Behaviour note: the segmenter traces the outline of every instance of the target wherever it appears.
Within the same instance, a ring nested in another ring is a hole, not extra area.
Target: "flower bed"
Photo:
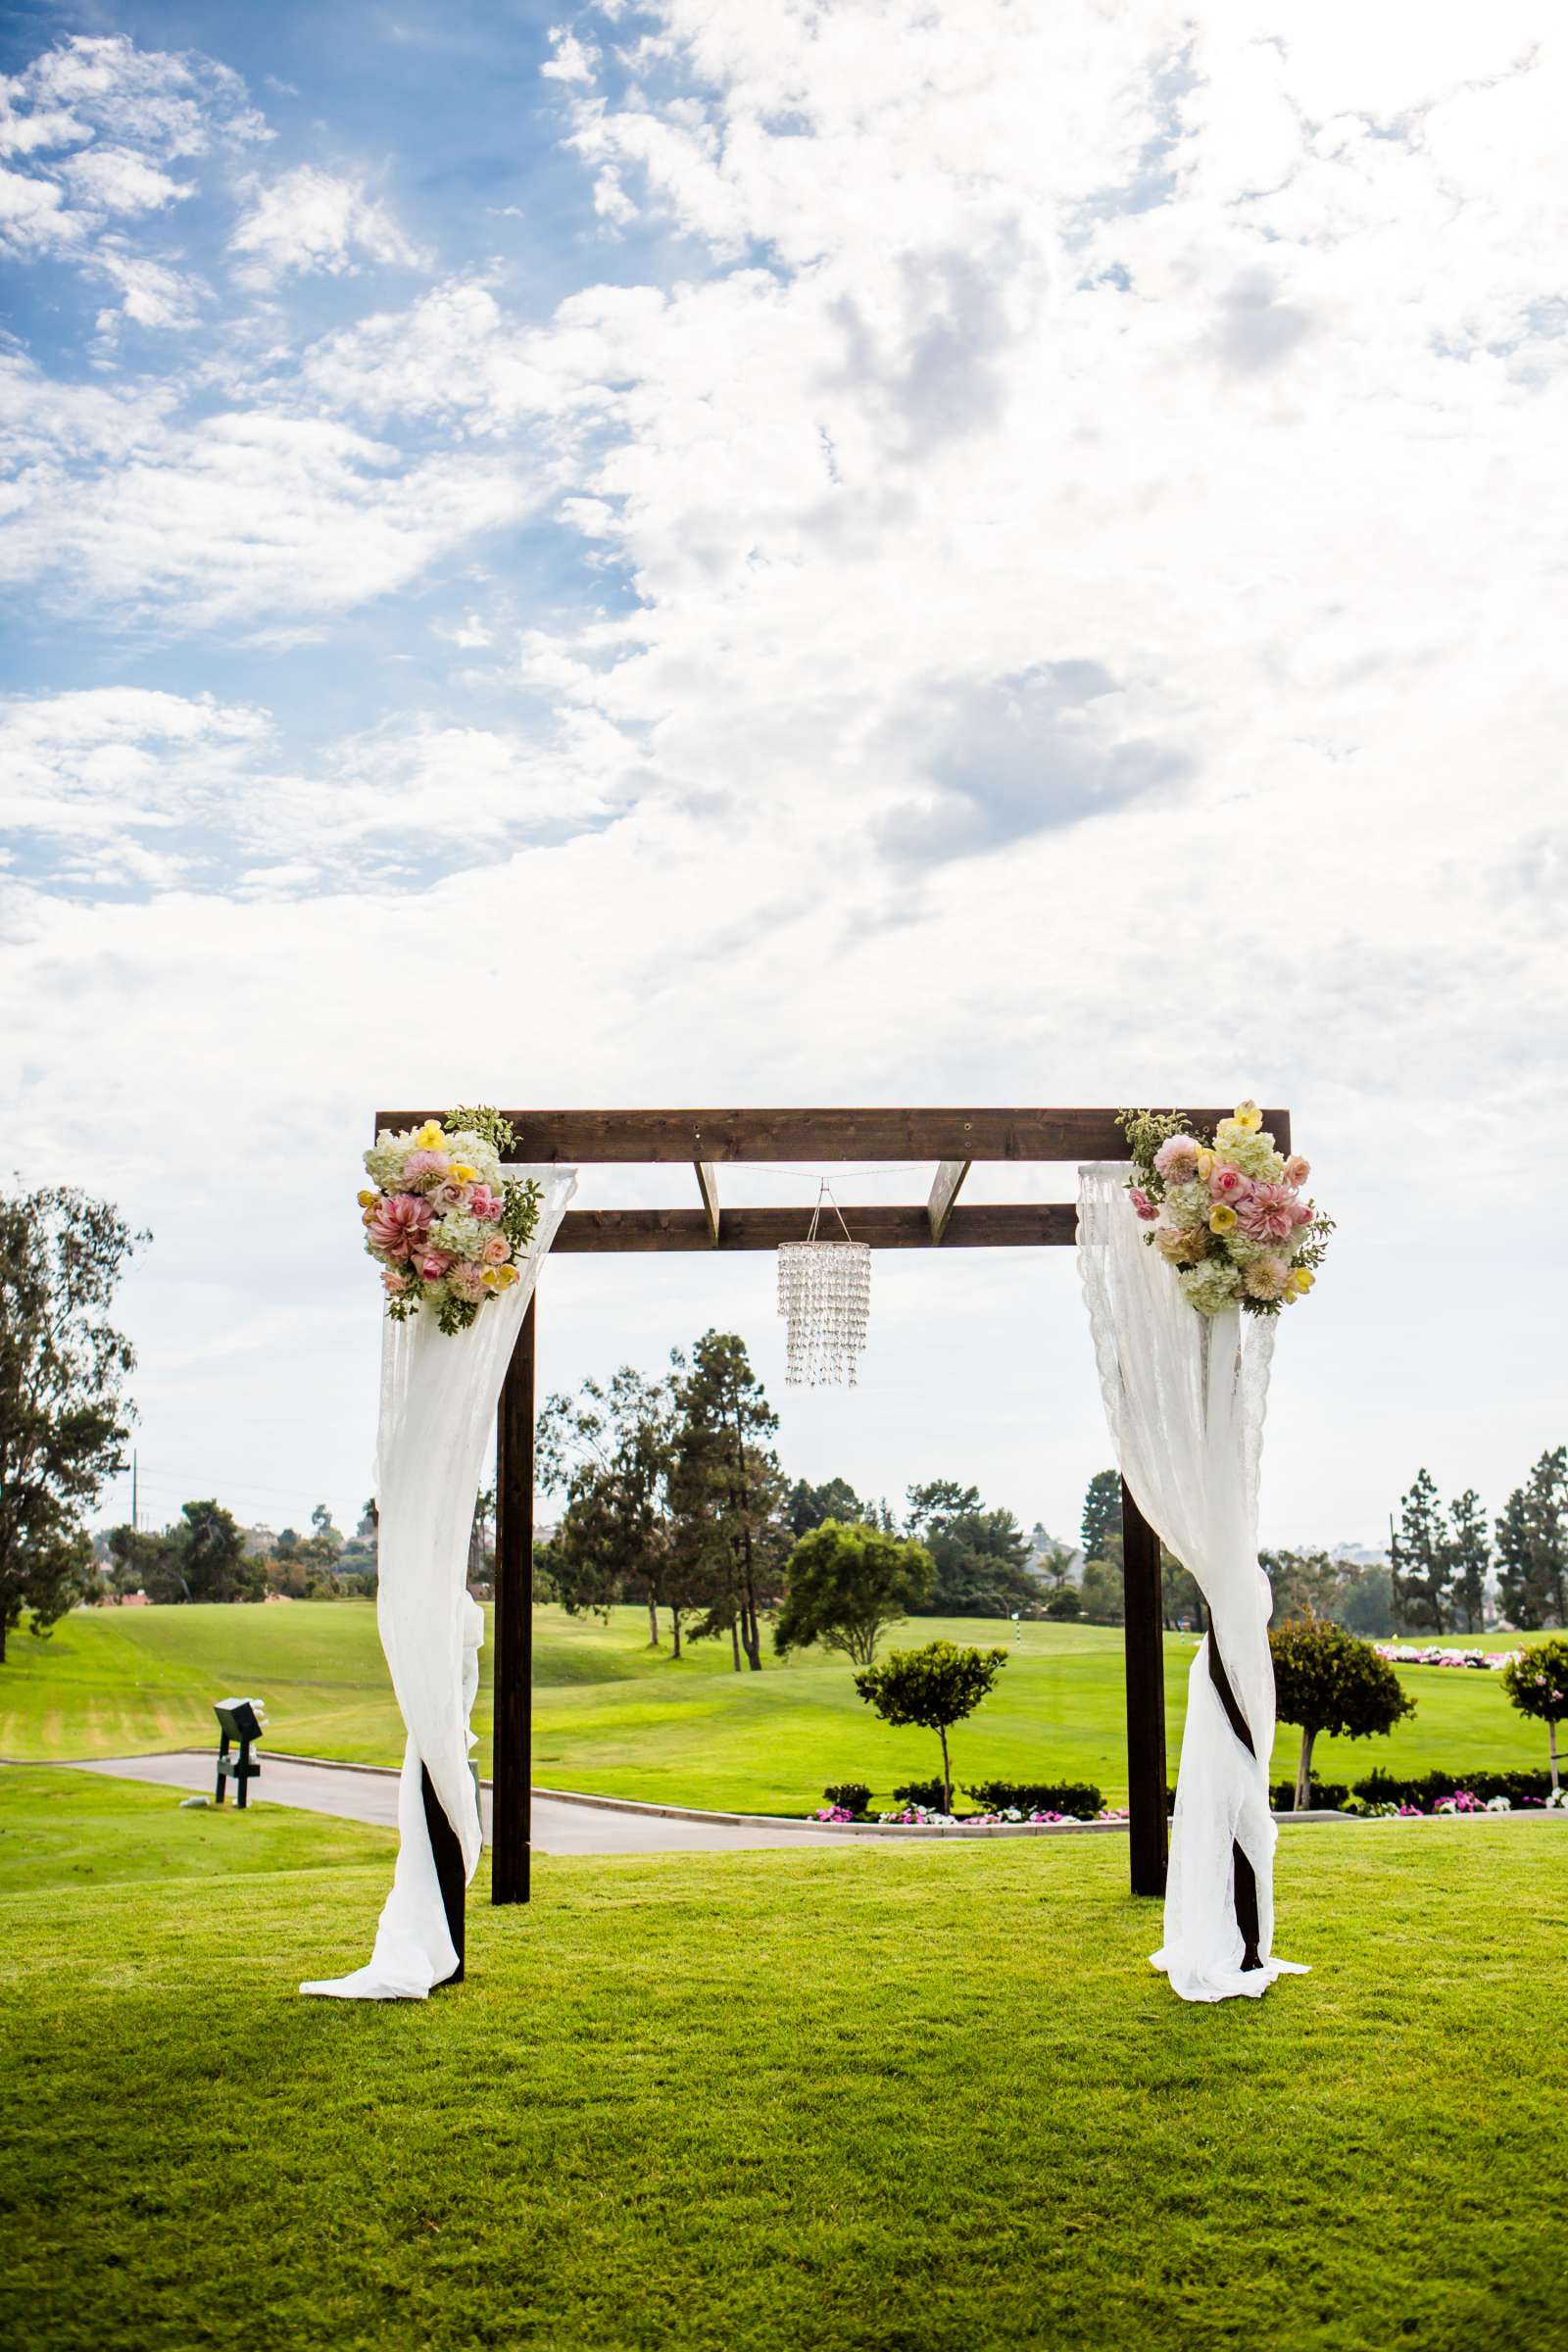
[[[879,1813],[875,1818],[877,1826],[904,1826],[927,1828],[1021,1826],[1051,1826],[1091,1820],[1118,1822],[1128,1819],[1127,1809],[1104,1806],[1092,1815],[1048,1810],[1005,1807],[995,1811],[956,1815],[920,1804],[906,1804],[897,1809]],[[808,1818],[815,1822],[844,1824],[868,1821],[868,1815],[855,1813],[839,1804],[817,1808]]]
[[[1500,1671],[1521,1654],[1518,1650],[1487,1651],[1440,1645],[1419,1645],[1392,1642],[1378,1642],[1373,1645],[1380,1656],[1394,1665],[1422,1665],[1440,1667]]]

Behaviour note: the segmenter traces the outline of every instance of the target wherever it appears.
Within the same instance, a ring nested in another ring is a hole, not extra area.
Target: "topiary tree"
[[[784,1563],[785,1595],[774,1629],[774,1646],[780,1655],[816,1642],[847,1654],[857,1665],[871,1665],[882,1631],[905,1618],[908,1606],[928,1596],[936,1574],[932,1558],[922,1545],[863,1524],[844,1524],[829,1518],[805,1535],[793,1547]]]
[[[1557,1724],[1568,1716],[1568,1638],[1555,1637],[1526,1649],[1502,1670],[1502,1685],[1513,1705],[1525,1714],[1547,1724],[1550,1778],[1553,1792],[1559,1788],[1559,1766],[1557,1748]]]
[[[1395,1670],[1371,1645],[1331,1621],[1308,1616],[1288,1622],[1270,1632],[1279,1718],[1301,1728],[1302,1738],[1295,1788],[1295,1809],[1304,1809],[1309,1799],[1311,1757],[1315,1739],[1321,1732],[1357,1739],[1389,1733],[1397,1721],[1415,1712],[1415,1702],[1405,1692]]]
[[[894,1726],[913,1725],[937,1731],[941,1740],[943,1811],[952,1813],[953,1782],[948,1740],[950,1726],[967,1717],[990,1692],[1009,1653],[1000,1648],[983,1651],[943,1639],[911,1651],[895,1651],[884,1663],[865,1667],[854,1676],[858,1692],[883,1720]]]

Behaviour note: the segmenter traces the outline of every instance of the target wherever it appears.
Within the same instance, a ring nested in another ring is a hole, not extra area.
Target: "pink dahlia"
[[[1156,1171],[1168,1184],[1180,1184],[1192,1181],[1197,1176],[1200,1147],[1195,1139],[1181,1135],[1168,1139],[1156,1152],[1153,1164]]]
[[[1251,1188],[1248,1195],[1236,1201],[1238,1221],[1243,1231],[1253,1241],[1283,1240],[1295,1230],[1298,1220],[1294,1212],[1298,1204],[1293,1194],[1284,1185],[1261,1183]]]
[[[411,1185],[426,1179],[444,1177],[451,1163],[447,1152],[431,1150],[417,1150],[410,1152],[404,1164],[404,1182]]]
[[[468,1204],[469,1212],[477,1218],[487,1222],[499,1221],[504,1211],[504,1200],[483,1184],[474,1184]]]
[[[1228,1163],[1220,1163],[1212,1170],[1208,1182],[1209,1195],[1215,1201],[1237,1206],[1252,1190],[1250,1182],[1239,1169]]]
[[[427,1200],[410,1194],[398,1194],[382,1200],[368,1215],[368,1236],[371,1247],[385,1256],[398,1261],[407,1259],[417,1250],[432,1221],[432,1208]]]
[[[1129,1190],[1129,1199],[1139,1219],[1150,1222],[1157,1220],[1159,1213],[1158,1207],[1144,1189],[1132,1186]]]
[[[453,1267],[449,1277],[449,1287],[453,1294],[462,1300],[478,1302],[487,1296],[480,1267],[472,1263],[461,1262]]]
[[[1270,1301],[1283,1298],[1289,1271],[1284,1258],[1271,1254],[1259,1258],[1247,1268],[1244,1279],[1248,1295],[1256,1299]]]

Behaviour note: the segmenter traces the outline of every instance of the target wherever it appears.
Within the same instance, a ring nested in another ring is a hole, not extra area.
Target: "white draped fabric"
[[[508,1176],[533,1177],[543,1194],[538,1225],[516,1285],[482,1306],[468,1332],[443,1335],[432,1313],[384,1323],[376,1476],[378,1514],[378,1623],[395,1691],[408,1735],[399,1792],[400,1852],[369,1964],[342,1979],[303,1983],[301,1992],[346,1998],[421,1998],[453,1973],[457,1958],[446,1925],[422,1802],[421,1763],[461,1841],[466,1878],[472,1879],[482,1845],[476,1788],[467,1755],[475,1740],[467,1726],[477,1687],[484,1615],[466,1592],[466,1577],[473,1510],[505,1376],[545,1257],[576,1184],[575,1171],[549,1167],[508,1168]]]
[[[1188,1304],[1173,1269],[1151,1248],[1126,1197],[1127,1165],[1105,1162],[1080,1170],[1078,1259],[1109,1429],[1120,1471],[1144,1516],[1191,1572],[1203,1595],[1232,1692],[1253,1739],[1251,1754],[1233,1729],[1211,1680],[1206,1635],[1191,1670],[1168,1869],[1163,1948],[1152,1958],[1181,1997],[1197,2002],[1258,1994],[1296,1964],[1271,1959],[1274,1825],[1269,1809],[1268,1771],[1275,1732],[1275,1692],[1267,1631],[1272,1596],[1255,1548],[1259,1461],[1276,1321],[1231,1309],[1210,1319]],[[1235,1908],[1234,1844],[1250,1859],[1256,1879],[1261,1967],[1247,1971]]]

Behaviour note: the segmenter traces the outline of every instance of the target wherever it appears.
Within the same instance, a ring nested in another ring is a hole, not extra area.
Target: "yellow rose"
[[[1237,1211],[1220,1202],[1211,1209],[1208,1220],[1209,1231],[1217,1235],[1222,1235],[1231,1231],[1238,1225]]]
[[[1206,1183],[1215,1165],[1215,1152],[1207,1147],[1200,1149],[1197,1165],[1198,1175],[1200,1180]]]
[[[1238,1125],[1249,1134],[1257,1132],[1261,1125],[1261,1112],[1254,1102],[1248,1100],[1236,1105],[1235,1117]]]
[[[358,1202],[362,1208],[368,1209],[373,1208],[381,1198],[377,1192],[369,1190],[361,1190],[357,1196]]]

